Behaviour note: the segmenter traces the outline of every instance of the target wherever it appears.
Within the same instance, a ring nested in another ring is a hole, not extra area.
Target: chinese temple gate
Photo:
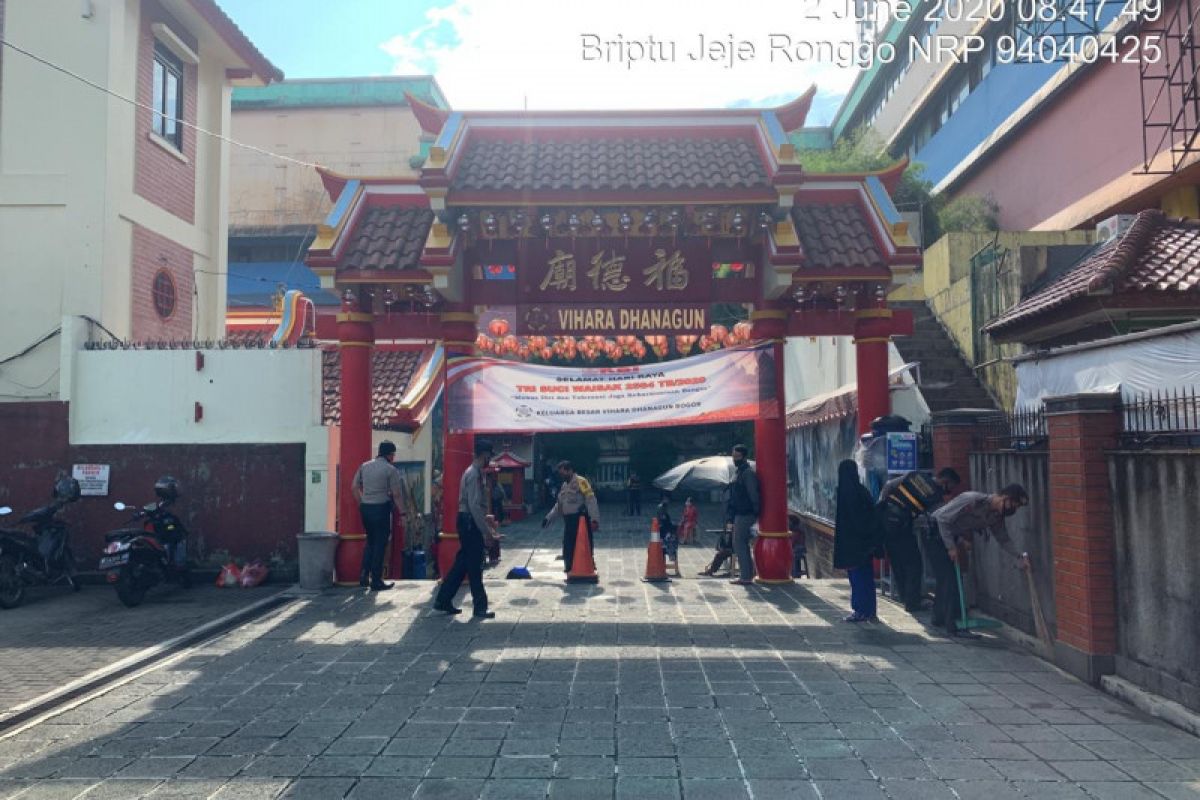
[[[335,328],[341,350],[340,561],[356,576],[364,533],[348,485],[354,466],[371,456],[370,364],[373,344],[381,340],[420,339],[442,342],[448,358],[476,353],[477,345],[504,347],[508,356],[549,360],[557,356],[663,358],[717,346],[709,313],[716,303],[751,307],[743,338],[773,343],[777,413],[756,419],[754,445],[764,501],[755,556],[762,582],[790,581],[791,549],[787,524],[783,344],[787,336],[853,336],[856,345],[860,429],[889,410],[887,344],[891,336],[911,334],[912,316],[887,308],[886,296],[896,274],[917,268],[921,257],[890,197],[906,164],[902,162],[878,174],[806,175],[788,135],[802,126],[816,88],[789,104],[773,109],[631,112],[448,112],[408,98],[432,146],[417,179],[321,174],[335,206],[308,254],[308,263],[344,300]],[[471,433],[447,434],[439,561],[457,550],[458,477],[471,459]],[[496,308],[511,309],[511,319],[497,320]]]

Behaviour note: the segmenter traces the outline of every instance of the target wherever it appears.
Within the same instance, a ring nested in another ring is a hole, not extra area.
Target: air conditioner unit
[[[1098,223],[1096,227],[1096,244],[1103,244],[1124,234],[1132,224],[1136,215],[1130,214],[1117,214]]]

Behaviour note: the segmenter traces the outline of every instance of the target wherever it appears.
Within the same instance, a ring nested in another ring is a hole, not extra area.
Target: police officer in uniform
[[[360,573],[360,586],[367,587],[374,591],[383,591],[393,588],[392,584],[383,581],[383,571],[386,548],[391,534],[393,509],[402,505],[404,498],[404,485],[399,473],[393,464],[397,447],[391,441],[384,441],[379,444],[377,458],[361,464],[352,481],[352,493],[359,505],[366,536],[366,541]]]
[[[488,440],[476,439],[474,446],[474,459],[462,475],[456,521],[460,545],[453,564],[444,577],[435,599],[434,610],[453,615],[461,614],[461,609],[453,605],[453,600],[464,579],[468,580],[472,596],[473,617],[477,619],[493,619],[496,614],[488,609],[489,601],[482,579],[482,563],[484,555],[484,532],[487,528],[488,500],[484,472],[493,455],[493,446]]]
[[[561,516],[564,522],[563,533],[563,549],[564,571],[570,573],[576,543],[579,520],[583,518],[588,520],[589,545],[594,553],[594,533],[599,527],[599,513],[598,504],[594,491],[585,477],[576,474],[572,463],[564,460],[558,463],[557,470],[561,483],[555,504],[543,520],[542,527],[546,527],[556,517]]]

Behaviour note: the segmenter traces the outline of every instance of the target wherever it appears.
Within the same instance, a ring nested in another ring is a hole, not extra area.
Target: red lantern
[[[710,336],[715,342],[724,344],[729,334],[727,327],[718,324],[710,326]]]
[[[504,318],[496,318],[491,321],[488,326],[488,330],[491,335],[497,338],[502,338],[508,333],[509,327],[509,323]]]
[[[752,335],[752,324],[747,321],[740,321],[734,327],[734,332],[742,342],[749,341]]]

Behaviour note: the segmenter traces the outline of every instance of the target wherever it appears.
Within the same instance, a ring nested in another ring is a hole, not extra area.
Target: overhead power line
[[[147,110],[154,114],[167,117],[149,105],[123,95],[103,85],[93,81],[43,57],[22,48],[6,39],[0,38],[0,45],[19,53],[34,61],[130,105]],[[221,134],[206,129],[179,118],[170,117],[178,124],[237,147],[243,148],[270,157],[275,158],[301,166],[317,169],[320,165],[276,153],[259,147],[235,140]]]

